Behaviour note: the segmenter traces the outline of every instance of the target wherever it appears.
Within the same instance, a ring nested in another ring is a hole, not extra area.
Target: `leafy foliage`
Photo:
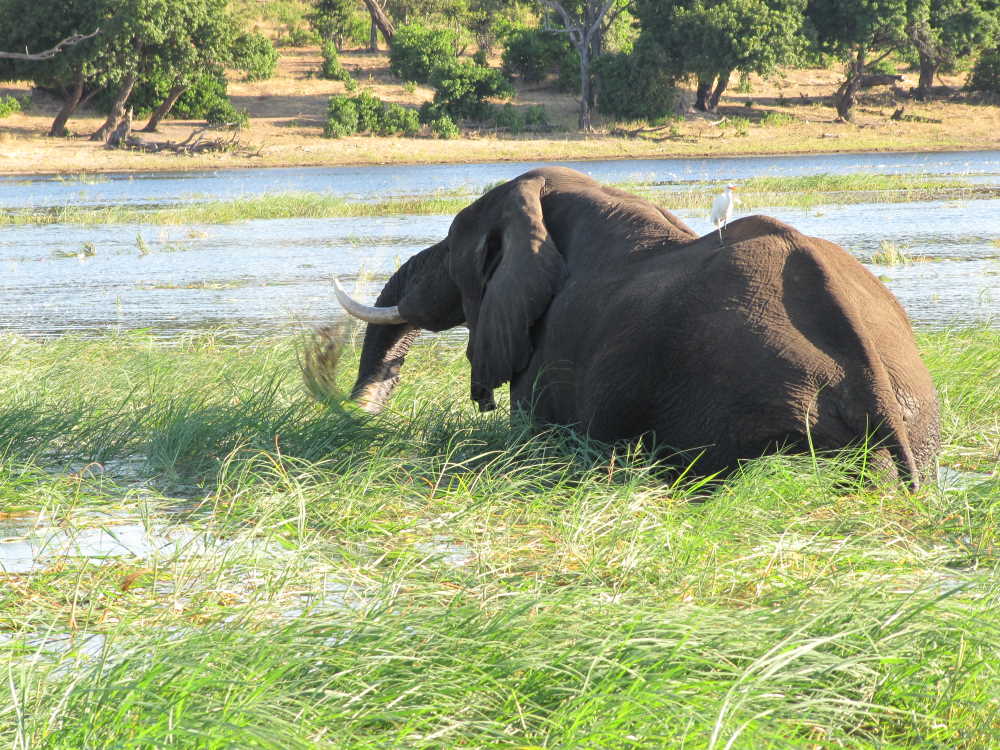
[[[231,64],[238,69],[244,71],[246,81],[257,81],[266,80],[272,77],[277,69],[278,53],[271,41],[266,37],[258,32],[250,32],[239,36],[236,40],[233,49],[231,60]]]
[[[21,103],[15,96],[2,96],[0,99],[0,118],[4,118],[21,111]]]
[[[352,98],[338,95],[331,97],[328,106],[327,121],[324,127],[324,137],[337,138],[357,133],[368,133],[381,136],[396,135],[412,136],[418,133],[420,126],[420,120],[416,111],[394,103],[383,102],[366,90]]]
[[[353,134],[358,131],[358,112],[353,100],[345,96],[335,95],[330,98],[328,106],[327,116],[323,136],[329,138],[338,138]]]
[[[451,30],[430,28],[417,24],[400,27],[393,38],[389,54],[390,70],[401,80],[428,84],[436,68],[446,65],[455,60],[457,53],[457,34]]]
[[[436,137],[443,139],[451,139],[459,136],[460,130],[451,117],[446,114],[441,114],[429,122],[431,131]]]
[[[434,103],[438,105],[454,119],[487,120],[492,115],[493,107],[486,99],[491,98],[508,99],[514,97],[514,88],[499,70],[452,59],[449,64],[440,66],[433,71],[431,84],[435,89]]]
[[[358,3],[354,0],[316,0],[314,9],[307,17],[310,26],[325,41],[332,42],[339,51],[347,40],[361,42],[366,38],[369,30],[369,24],[366,16],[358,12]]]
[[[336,45],[332,41],[328,41],[323,44],[321,52],[323,60],[321,68],[321,76],[326,79],[331,80],[338,80],[346,83],[350,80],[353,80],[349,72],[341,65],[337,51]]]
[[[507,37],[502,58],[504,71],[510,75],[518,75],[524,82],[537,82],[543,80],[546,75],[557,72],[572,48],[567,41],[565,35],[534,28],[523,28],[513,32]]]
[[[597,106],[601,113],[622,119],[637,119],[652,120],[663,116],[672,111],[675,95],[675,82],[664,66],[652,64],[653,52],[637,53],[631,55],[621,54],[604,55],[595,62],[594,69],[599,84]]]
[[[968,78],[967,86],[968,90],[985,92],[995,94],[1000,94],[1000,47],[994,47],[981,53]]]

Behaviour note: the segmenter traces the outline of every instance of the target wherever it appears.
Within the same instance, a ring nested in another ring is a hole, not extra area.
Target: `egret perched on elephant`
[[[723,242],[723,235],[722,231],[732,217],[735,201],[733,191],[739,189],[733,184],[728,184],[726,188],[725,192],[715,197],[711,208],[710,217],[711,222],[716,226],[719,234],[720,243]]]
[[[708,474],[733,468],[741,461],[783,448],[833,450],[871,440],[877,461],[915,485],[933,473],[938,445],[938,408],[932,381],[918,353],[907,316],[893,295],[849,253],[831,242],[807,236],[773,218],[752,215],[729,223],[725,250],[712,234],[701,238],[670,213],[649,202],[563,167],[535,169],[494,188],[457,214],[445,239],[408,259],[386,283],[372,309],[351,301],[350,313],[368,321],[353,398],[369,412],[381,411],[398,381],[407,350],[418,333],[468,325],[472,399],[484,410],[494,408],[493,390],[509,381],[512,408],[528,410],[537,423],[569,425],[607,442],[647,435],[676,461],[695,461],[695,471]]]

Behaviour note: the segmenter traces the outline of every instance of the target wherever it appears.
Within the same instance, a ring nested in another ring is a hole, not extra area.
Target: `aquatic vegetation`
[[[271,193],[224,200],[211,200],[171,205],[152,209],[121,205],[94,208],[71,205],[38,211],[11,211],[0,215],[0,225],[47,224],[102,224],[139,223],[155,225],[223,223],[257,219],[353,217],[379,217],[393,215],[436,215],[456,213],[478,197],[463,190],[437,190],[424,195],[400,197],[374,201],[350,201],[335,195],[306,192]],[[820,205],[941,200],[960,196],[967,199],[990,199],[1000,195],[998,188],[969,183],[960,179],[921,175],[821,175],[796,177],[754,178],[740,183],[741,208],[748,211],[761,206],[786,206],[809,207]],[[713,183],[693,183],[685,190],[668,189],[651,182],[630,182],[619,185],[670,210],[702,208],[721,187]]]
[[[876,264],[885,265],[902,265],[911,262],[909,258],[901,251],[895,243],[889,240],[880,240],[880,249],[872,255],[871,262]]]
[[[760,747],[923,745],[990,747],[1000,734],[999,479],[993,473],[1000,440],[1000,332],[981,328],[920,333],[921,345],[942,397],[945,465],[978,471],[908,495],[901,487],[864,484],[855,473],[864,451],[841,456],[775,456],[752,462],[724,484],[708,485],[657,468],[636,448],[602,446],[560,429],[537,434],[499,412],[480,414],[466,404],[467,368],[461,348],[430,339],[414,348],[392,409],[375,419],[329,398],[320,404],[302,387],[298,339],[263,340],[234,347],[209,334],[160,343],[143,333],[46,342],[0,339],[0,529],[0,561],[18,544],[29,546],[29,571],[0,574],[0,663],[7,676],[0,688],[0,741],[12,747],[209,746],[370,748],[375,746]],[[348,336],[324,372],[340,394],[349,389],[358,353]]]

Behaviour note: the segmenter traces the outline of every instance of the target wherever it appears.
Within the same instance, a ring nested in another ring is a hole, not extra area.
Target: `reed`
[[[772,456],[751,462],[726,481],[710,484],[652,464],[642,449],[602,445],[566,430],[535,431],[502,411],[479,415],[466,402],[467,367],[461,348],[438,340],[419,341],[407,360],[403,382],[386,413],[373,418],[338,400],[350,387],[358,354],[349,336],[335,333],[336,355],[313,366],[326,377],[321,403],[302,384],[303,343],[288,338],[232,346],[211,333],[164,344],[143,333],[40,343],[9,338],[0,359],[0,521],[5,539],[36,540],[43,551],[33,572],[0,574],[0,743],[13,748],[142,747],[216,748],[647,747],[753,748],[992,747],[1000,740],[1000,479],[982,472],[995,467],[1000,401],[998,332],[979,328],[921,332],[919,341],[942,397],[943,463],[981,472],[956,486],[928,486],[917,492],[861,480],[864,449],[833,456]],[[102,532],[131,544],[143,529],[151,541],[130,553],[93,548]]]

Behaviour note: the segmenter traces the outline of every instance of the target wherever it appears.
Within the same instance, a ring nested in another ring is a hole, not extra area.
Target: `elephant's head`
[[[471,329],[467,353],[471,364],[471,396],[484,411],[494,408],[493,390],[527,366],[532,353],[530,328],[543,314],[563,280],[565,264],[544,223],[541,204],[547,182],[542,174],[531,172],[493,189],[456,215],[446,239],[410,258],[389,280],[372,308],[359,305],[338,289],[338,297],[349,313],[368,322],[357,379],[351,396],[369,412],[379,412],[395,388],[407,350],[421,329],[440,331],[465,323]]]

